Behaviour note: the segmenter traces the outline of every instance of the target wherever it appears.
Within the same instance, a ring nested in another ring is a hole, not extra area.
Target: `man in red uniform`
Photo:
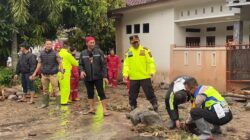
[[[72,66],[71,74],[70,87],[71,87],[70,92],[70,100],[73,101],[79,101],[80,99],[78,93],[78,84],[80,77],[80,76],[79,72],[78,67],[74,66]],[[76,52],[76,48],[72,47],[70,49],[70,53],[71,53],[73,57],[75,57],[77,50]]]
[[[107,65],[109,80],[109,84],[111,84],[113,88],[116,88],[117,87],[117,83],[118,73],[121,68],[121,64],[119,56],[116,55],[113,49],[110,50],[110,55],[108,55],[107,60]]]

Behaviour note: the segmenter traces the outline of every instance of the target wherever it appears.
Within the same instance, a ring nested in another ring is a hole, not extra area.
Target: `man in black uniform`
[[[190,100],[191,98],[190,94],[188,92],[185,88],[185,84],[184,86],[185,81],[189,79],[193,79],[196,80],[192,77],[188,76],[183,76],[176,78],[170,85],[168,90],[166,94],[165,102],[166,108],[171,120],[168,123],[167,127],[170,129],[176,128],[174,127],[180,128],[179,114],[178,109],[178,105],[182,104]]]

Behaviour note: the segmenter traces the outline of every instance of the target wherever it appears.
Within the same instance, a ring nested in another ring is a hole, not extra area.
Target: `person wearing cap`
[[[130,107],[131,105],[131,110],[134,110],[137,106],[137,98],[139,93],[140,87],[141,85],[142,87],[147,99],[152,104],[153,108],[157,113],[158,109],[158,106],[157,99],[154,93],[154,90],[152,85],[151,78],[156,72],[156,70],[155,63],[150,50],[142,46],[140,43],[139,37],[136,35],[132,36],[130,36],[130,40],[131,46],[127,52],[126,51],[123,67],[123,73],[124,81],[130,80],[129,101]]]
[[[165,103],[166,109],[169,115],[170,119],[170,120],[167,125],[168,128],[171,129],[175,128],[180,128],[179,114],[178,109],[178,105],[185,103],[192,99],[190,94],[185,88],[185,84],[184,86],[185,81],[192,79],[196,80],[192,77],[188,76],[181,76],[172,81],[166,94],[165,99]]]
[[[36,68],[37,63],[36,58],[36,56],[30,52],[29,51],[30,46],[27,42],[23,42],[20,46],[21,55],[18,61],[16,68],[16,74],[14,77],[14,79],[17,79],[19,74],[21,74],[21,81],[23,89],[23,97],[19,100],[17,101],[21,102],[25,102],[26,101],[26,97],[28,90],[29,90],[31,97],[29,102],[27,103],[32,104],[34,103],[34,99],[35,91],[33,84],[33,81],[28,78],[32,75]]]
[[[111,48],[110,53],[107,57],[107,65],[109,80],[109,85],[110,83],[112,87],[115,88],[117,87],[117,83],[118,73],[120,71],[121,67],[121,62],[119,56],[115,54],[114,49],[112,49]]]
[[[79,76],[79,71],[77,66],[72,66],[71,74],[70,85],[70,98],[68,98],[72,101],[78,101],[80,100],[78,92],[78,86],[80,75]],[[73,57],[77,57],[76,56],[77,51],[75,47],[71,47],[70,49],[70,53],[71,53]]]
[[[62,73],[59,72],[58,74],[60,87],[61,99],[61,105],[67,105],[69,101],[70,93],[70,81],[72,66],[78,66],[78,63],[76,59],[71,55],[66,48],[66,45],[61,45],[63,44],[59,42],[55,44],[55,49],[58,53],[61,58],[62,58],[62,63],[64,70],[64,79],[61,79],[61,77]]]
[[[98,48],[95,47],[95,41],[94,37],[90,36],[88,36],[87,38],[86,36],[86,41],[87,49],[83,50],[80,55],[79,66],[80,74],[80,78],[84,80],[87,91],[88,97],[89,109],[87,113],[88,114],[93,114],[95,113],[94,108],[94,87],[96,87],[97,92],[102,104],[103,110],[103,114],[104,116],[108,116],[109,114],[106,108],[107,102],[106,97],[104,91],[103,82],[104,80],[107,85],[108,81],[107,76],[106,62],[104,57],[104,53]]]
[[[54,94],[55,92],[56,98],[56,108],[54,109],[58,110],[60,106],[60,102],[61,98],[60,97],[60,93],[59,89],[57,73],[60,71],[62,74],[61,79],[63,79],[63,75],[64,71],[62,64],[62,61],[60,57],[52,48],[52,41],[48,39],[45,42],[45,48],[41,53],[38,59],[38,64],[35,71],[34,72],[30,77],[31,80],[34,80],[36,75],[39,70],[41,70],[42,79],[41,77],[41,79],[43,87],[43,102],[40,108],[45,108],[49,106],[49,84],[51,83]]]

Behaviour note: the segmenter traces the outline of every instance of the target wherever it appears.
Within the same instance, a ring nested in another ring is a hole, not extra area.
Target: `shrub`
[[[13,82],[14,70],[10,68],[8,68],[0,67],[0,86],[9,86],[7,87],[12,86]]]

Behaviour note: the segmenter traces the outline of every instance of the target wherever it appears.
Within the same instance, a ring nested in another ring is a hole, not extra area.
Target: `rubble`
[[[248,102],[245,107],[246,110],[249,111],[250,111],[250,102]]]
[[[9,95],[8,98],[8,100],[17,100],[18,98],[18,96],[14,95]]]
[[[130,117],[127,117],[131,120],[132,124],[136,126],[136,125],[140,123],[144,124],[148,126],[153,125],[157,125],[161,126],[163,123],[162,119],[161,118],[158,113],[154,112],[155,111],[150,111],[146,109],[138,108],[136,108],[136,109],[130,112],[128,116]]]

